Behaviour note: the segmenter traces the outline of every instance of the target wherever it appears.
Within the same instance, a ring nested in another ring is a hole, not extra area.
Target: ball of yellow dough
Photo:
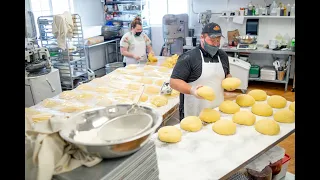
[[[159,79],[155,81],[155,84],[159,86],[162,86],[164,82],[164,81],[165,80]]]
[[[286,106],[287,102],[287,101],[284,97],[277,95],[273,95],[269,97],[267,101],[268,104],[273,108],[284,108]]]
[[[218,134],[223,135],[232,135],[236,133],[236,124],[230,120],[220,119],[222,120],[219,120],[213,124],[212,129],[212,130]]]
[[[252,126],[256,121],[256,116],[252,113],[248,111],[240,111],[236,113],[235,113],[232,118],[233,122],[237,124],[249,126]]]
[[[86,84],[82,84],[80,85],[75,89],[84,90],[90,90],[88,91],[94,90],[94,87],[89,85],[85,83]]]
[[[95,90],[96,92],[101,93],[108,93],[110,91],[108,87],[103,87],[99,86],[101,87],[96,87]]]
[[[100,99],[99,98],[97,105],[99,106],[103,106],[104,107],[108,106],[112,104],[112,101],[109,99],[105,97]]]
[[[217,111],[213,109],[209,108],[207,108],[203,109],[200,113],[199,118],[203,121],[209,123],[215,122],[219,120],[220,118],[220,113]]]
[[[257,121],[254,127],[255,127],[255,130],[260,133],[266,135],[275,135],[279,134],[280,130],[280,128],[279,124],[275,121],[271,119],[264,119]]]
[[[144,77],[142,77],[140,81],[141,83],[146,84],[152,84],[153,82],[154,81],[150,78]]]
[[[146,102],[148,100],[148,96],[144,94],[142,94],[139,100],[141,102]]]
[[[253,105],[254,103],[255,105],[255,100],[252,96],[245,94],[241,94],[237,96],[236,101],[237,104],[242,107],[249,107]]]
[[[142,68],[145,70],[154,70],[155,68],[155,67],[148,65],[146,65]]]
[[[237,88],[241,85],[241,80],[235,77],[227,77],[229,78],[225,78],[222,82],[222,87],[226,90],[231,91],[229,90],[233,90]]]
[[[139,90],[141,86],[141,84],[128,84],[127,87],[128,89],[133,90]]]
[[[240,106],[236,103],[232,101],[228,100],[227,100],[223,102],[222,102],[219,107],[219,110],[224,113],[229,114],[233,114],[239,111],[240,111]]]
[[[247,94],[253,97],[256,101],[265,101],[267,98],[267,93],[265,91],[257,89],[253,90],[252,90]]]
[[[207,100],[212,101],[215,99],[215,94],[212,88],[207,86],[203,86],[199,88],[198,87],[197,91],[196,91],[199,96]]]
[[[156,105],[154,106],[159,107],[167,105],[168,101],[167,97],[166,97],[162,95],[156,95],[158,96],[154,96],[151,100],[151,104]]]
[[[134,64],[130,64],[125,67],[128,69],[135,69],[139,66],[138,65]]]
[[[43,104],[41,105],[47,108],[51,108],[56,106],[62,103],[56,100],[50,99],[46,99],[44,100],[43,100],[41,104]]]
[[[257,103],[259,104],[254,104],[251,109],[251,112],[256,115],[262,116],[266,116],[267,117],[272,115],[273,114],[273,110],[271,106],[270,106],[266,103]]]
[[[149,86],[145,88],[145,93],[150,94],[159,94],[160,92],[160,87],[150,86]]]
[[[295,102],[292,102],[289,106],[289,110],[290,110],[294,112],[295,112]]]
[[[201,130],[202,126],[202,122],[199,117],[195,116],[189,116],[182,119],[182,121],[180,123],[180,128],[186,131],[195,132]]]
[[[75,98],[78,94],[72,91],[64,91],[58,96],[62,99],[66,99],[67,100]]]
[[[158,131],[158,137],[160,141],[165,142],[172,143],[176,143],[180,141],[181,141],[182,134],[181,130],[174,126],[163,126],[165,127],[161,127]]]
[[[287,109],[283,109],[278,111],[274,114],[274,120],[281,123],[293,123],[295,120],[295,116],[294,112],[290,111],[292,110]]]

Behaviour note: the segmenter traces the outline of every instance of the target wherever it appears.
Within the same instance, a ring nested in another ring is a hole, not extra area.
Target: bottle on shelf
[[[290,16],[295,16],[295,4],[293,4],[291,8]]]
[[[274,0],[270,7],[270,16],[276,16],[277,14],[277,9],[278,7],[276,2],[274,1],[276,0]]]
[[[286,12],[288,17],[289,15],[290,17],[291,12],[290,14],[291,10],[291,8],[290,4],[287,4],[287,12]]]

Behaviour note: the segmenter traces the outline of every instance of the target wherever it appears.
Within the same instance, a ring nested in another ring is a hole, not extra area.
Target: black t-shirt
[[[210,62],[213,63],[217,63],[219,62],[218,57],[219,55],[223,69],[225,73],[225,76],[230,73],[229,62],[228,55],[223,50],[219,49],[215,56],[213,56],[213,57],[209,54],[200,46],[187,52],[179,56],[177,63],[174,68],[172,73],[171,78],[176,79],[180,79],[188,83],[196,81],[201,75],[202,73],[202,61],[201,54],[199,50],[203,53],[204,61],[206,63]],[[180,116],[180,120],[184,118],[184,96],[181,92],[180,97],[180,104],[179,108]]]

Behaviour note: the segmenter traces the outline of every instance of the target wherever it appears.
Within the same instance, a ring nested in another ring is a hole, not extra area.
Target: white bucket
[[[192,46],[192,37],[186,37],[186,45],[188,46]]]

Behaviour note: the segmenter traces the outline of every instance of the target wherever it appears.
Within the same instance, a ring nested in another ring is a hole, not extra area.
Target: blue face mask
[[[216,46],[212,46],[207,43],[206,42],[204,39],[204,50],[209,53],[212,57],[216,54],[219,49],[220,48]]]

